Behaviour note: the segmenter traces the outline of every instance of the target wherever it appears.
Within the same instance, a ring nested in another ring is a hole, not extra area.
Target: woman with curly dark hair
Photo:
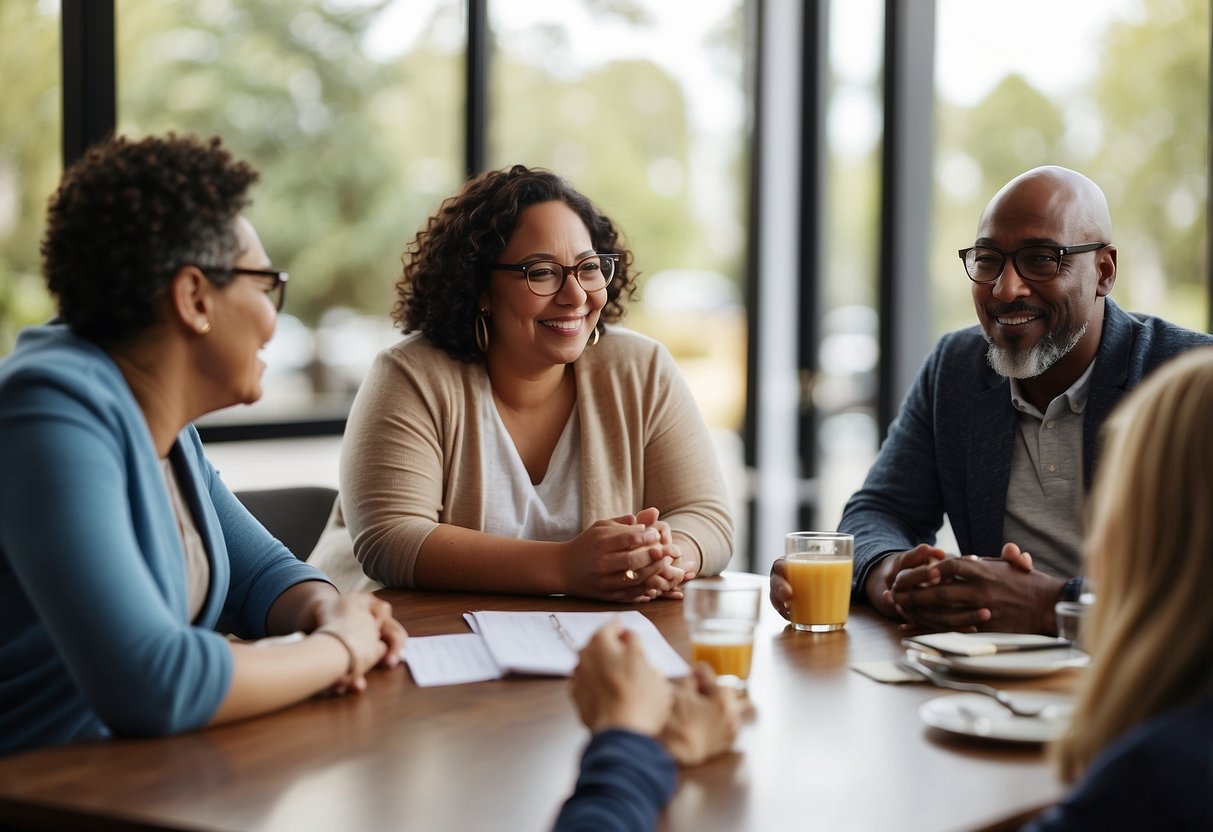
[[[173,136],[132,141],[120,137],[101,143],[66,171],[51,204],[42,248],[47,284],[59,303],[60,320],[24,331],[0,370],[0,680],[0,753],[114,734],[167,734],[265,713],[324,691],[361,690],[372,665],[396,664],[405,635],[386,603],[366,594],[341,597],[321,572],[297,559],[241,506],[206,459],[192,421],[207,412],[260,398],[263,366],[257,355],[273,333],[287,275],[273,269],[253,227],[242,214],[256,171],[231,157],[218,141]],[[248,638],[292,635],[251,645],[229,640],[222,633]]]
[[[312,557],[345,588],[379,585],[544,594],[559,593],[624,602],[679,596],[682,581],[722,570],[730,557],[732,530],[723,481],[707,429],[667,350],[653,340],[614,326],[634,288],[631,257],[612,221],[563,179],[548,171],[517,166],[480,175],[442,205],[408,249],[394,312],[407,337],[378,356],[351,410],[342,452],[340,504]]]

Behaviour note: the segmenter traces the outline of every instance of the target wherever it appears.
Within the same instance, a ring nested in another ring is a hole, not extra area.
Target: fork
[[[1042,716],[1050,706],[1025,706],[1017,703],[1005,692],[988,685],[953,680],[924,665],[909,655],[896,660],[897,666],[909,672],[920,676],[936,687],[980,694],[993,698],[1015,716],[1032,718]]]

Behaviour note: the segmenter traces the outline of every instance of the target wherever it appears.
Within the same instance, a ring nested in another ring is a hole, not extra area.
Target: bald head
[[[1074,171],[1054,165],[1032,169],[1011,180],[993,197],[980,220],[975,246],[985,252],[981,260],[988,272],[970,286],[977,313],[989,345],[988,362],[998,374],[1018,380],[1029,401],[1042,410],[1080,376],[1094,359],[1101,337],[1106,297],[1114,285],[1116,274],[1116,249],[1111,240],[1111,219],[1105,195],[1090,179]]]
[[[1031,228],[1055,226],[1059,244],[1070,244],[1091,241],[1110,241],[1112,232],[1110,213],[1105,195],[1093,181],[1078,172],[1059,166],[1042,166],[1030,170],[1012,179],[993,197],[983,213],[979,224],[978,237],[987,236],[986,231],[997,220],[1005,225],[1009,220]]]

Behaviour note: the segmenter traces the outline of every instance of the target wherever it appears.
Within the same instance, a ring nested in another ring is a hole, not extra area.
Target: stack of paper
[[[689,674],[689,666],[647,618],[636,610],[622,612],[530,612],[478,611],[465,614],[473,633],[408,639],[403,655],[418,686],[447,685],[496,679],[512,673],[522,674],[568,676],[577,665],[579,652],[602,625],[612,618],[618,617],[623,627],[637,635],[649,661],[669,677],[674,678]]]

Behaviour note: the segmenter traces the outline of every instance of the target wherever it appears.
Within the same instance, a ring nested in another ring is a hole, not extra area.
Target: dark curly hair
[[[232,275],[223,271],[241,254],[233,220],[248,203],[246,192],[260,175],[245,162],[235,161],[216,136],[206,140],[172,134],[135,141],[119,136],[97,144],[65,171],[60,186],[50,200],[47,227],[41,246],[44,275],[50,292],[57,298],[60,318],[80,335],[102,345],[130,340],[147,330],[156,320],[155,302],[167,289],[175,272],[186,263],[215,268],[207,277],[219,286],[231,281]]]
[[[474,324],[478,299],[488,286],[491,267],[506,247],[524,209],[538,203],[561,201],[578,214],[588,229],[594,251],[619,253],[616,275],[607,288],[607,297],[596,328],[619,321],[625,314],[624,300],[635,294],[635,275],[631,273],[632,253],[621,245],[621,237],[614,223],[564,179],[547,170],[516,165],[506,170],[486,172],[467,182],[458,194],[447,199],[405,250],[403,274],[396,285],[397,299],[391,314],[405,332],[418,330],[455,360],[471,363],[484,361],[475,341]]]

